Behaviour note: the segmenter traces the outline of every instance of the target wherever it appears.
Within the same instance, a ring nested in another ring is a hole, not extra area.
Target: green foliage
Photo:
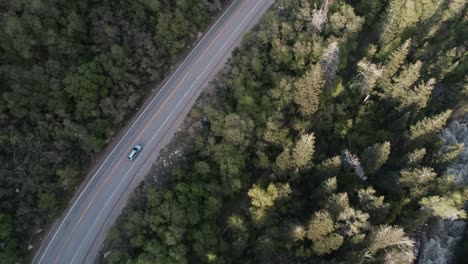
[[[450,219],[459,218],[466,218],[467,214],[463,207],[465,202],[468,198],[468,191],[465,189],[463,193],[459,192],[455,192],[448,196],[432,196],[426,197],[421,200],[420,205],[429,208],[432,212],[433,215],[438,216],[444,218],[452,218]]]
[[[53,0],[25,1],[3,1],[0,5],[0,138],[0,211],[9,217],[11,224],[16,228],[4,239],[0,239],[0,262],[12,263],[21,262],[37,231],[44,228],[63,208],[66,203],[61,197],[70,197],[72,192],[82,179],[79,171],[95,152],[99,152],[123,124],[128,114],[132,113],[144,94],[148,83],[160,80],[181,53],[188,42],[195,40],[197,32],[202,30],[220,5],[217,0],[153,1],[97,1],[61,2]],[[125,260],[129,255],[122,251],[113,255],[115,259]]]
[[[96,111],[98,107],[98,102],[108,94],[108,88],[106,82],[106,77],[104,76],[102,67],[95,62],[91,62],[79,66],[76,73],[72,73],[64,78],[64,82],[66,86],[65,90],[75,102],[76,106],[75,115],[77,119],[87,119],[97,115]]]
[[[313,65],[304,75],[294,83],[293,95],[294,101],[299,107],[299,110],[304,117],[310,117],[318,110],[319,102],[320,95],[322,91],[324,83],[324,79],[322,70],[319,65]]]
[[[367,219],[369,218],[369,214],[363,212],[359,210],[356,210],[350,207],[348,207],[338,214],[336,226],[338,233],[349,237],[354,236],[360,233],[363,228],[367,226]]]
[[[404,161],[407,165],[412,166],[417,166],[421,164],[427,152],[425,148],[420,148],[422,149],[416,149],[411,152],[407,153],[404,158]]]
[[[350,85],[354,89],[358,89],[361,94],[367,93],[368,94],[372,92],[381,76],[383,71],[381,67],[375,64],[371,63],[365,59],[360,61],[359,61],[357,65],[358,69],[358,74],[355,81]]]
[[[427,194],[432,182],[433,182],[437,175],[432,168],[422,167],[423,168],[406,169],[401,171],[400,174],[401,175],[399,181],[403,187],[406,187],[410,189],[410,193],[411,197],[421,197]]]
[[[323,210],[321,211],[315,212],[313,217],[310,221],[308,225],[307,233],[306,235],[308,239],[312,240],[313,244],[312,249],[314,253],[320,256],[323,255],[328,254],[336,250],[342,245],[344,240],[342,236],[338,234],[333,232],[335,230],[334,223],[330,215],[327,211]]]
[[[324,176],[330,176],[337,175],[341,170],[342,165],[340,156],[334,156],[336,157],[329,158],[323,161],[317,166],[316,170],[319,175]]]
[[[342,236],[336,233],[333,233],[325,237],[316,243],[313,244],[312,249],[314,253],[320,256],[332,253],[334,251],[338,250],[341,246],[343,244],[344,240]]]
[[[375,0],[359,0],[357,4],[356,8],[359,13],[365,15],[365,24],[369,26],[373,25],[379,14],[382,10],[382,9],[385,5],[385,1]]]
[[[432,139],[443,127],[452,113],[452,110],[448,110],[437,115],[429,117],[426,117],[422,120],[411,126],[410,131],[410,137],[409,139],[413,145],[420,145],[426,143]]]
[[[381,25],[380,42],[384,45],[388,43],[396,37],[403,35],[409,35],[409,32],[415,32],[417,29],[418,22],[424,21],[430,18],[445,1],[440,0],[432,1],[410,0],[390,0],[384,15],[383,20]]]
[[[411,39],[407,39],[401,46],[391,53],[388,62],[386,63],[382,73],[382,75],[380,79],[380,84],[384,87],[388,87],[390,83],[392,77],[396,74],[399,69],[403,64],[406,59],[407,56],[411,45]]]
[[[314,147],[315,139],[313,134],[308,134],[310,135],[302,135],[298,142],[296,144],[292,151],[292,159],[295,164],[296,168],[303,168],[307,166],[310,162],[312,159],[314,151]]]
[[[464,145],[465,144],[461,143],[455,145],[447,146],[438,153],[437,153],[435,158],[437,163],[441,165],[445,165],[450,163],[457,159],[464,149]]]
[[[367,187],[366,189],[362,189],[358,190],[358,204],[359,208],[365,212],[368,212],[374,221],[381,222],[387,216],[389,204],[384,202],[385,196],[377,196],[374,187]]]
[[[252,207],[249,208],[253,218],[256,223],[261,223],[264,218],[267,211],[274,204],[277,199],[286,198],[291,192],[289,184],[274,184],[270,183],[266,189],[264,189],[259,186],[255,185],[249,190],[248,195],[250,198]]]
[[[414,242],[409,238],[405,236],[405,232],[401,228],[383,225],[377,228],[377,229],[373,231],[371,240],[370,241],[370,246],[368,247],[369,253],[374,254],[378,251],[390,247],[398,247],[401,249],[412,249]]]
[[[236,114],[230,114],[225,117],[222,133],[223,136],[226,141],[235,145],[248,146],[249,144],[250,133],[252,132],[253,127],[253,123],[251,119],[244,120]]]
[[[324,238],[325,236],[329,234],[335,230],[334,223],[333,219],[328,211],[322,210],[324,211],[319,211],[314,213],[312,220],[309,222],[307,230],[307,238],[313,241],[313,242],[317,242]]]
[[[116,255],[117,262],[206,263],[283,263],[288,261],[306,263],[413,263],[415,258],[413,232],[420,229],[431,216],[464,216],[460,201],[464,199],[463,188],[455,182],[455,177],[443,173],[454,161],[462,148],[436,138],[451,115],[450,110],[434,116],[445,109],[455,109],[453,119],[464,115],[464,68],[465,41],[464,6],[458,1],[421,0],[355,1],[300,1],[278,0],[251,34],[247,36],[228,62],[228,66],[216,83],[216,97],[207,93],[193,114],[208,120],[187,147],[184,159],[174,165],[167,183],[162,186],[154,184],[154,174],[150,175],[139,190],[136,200],[122,216],[105,249]],[[187,23],[171,24],[179,14],[156,17],[164,33],[186,31]],[[185,41],[160,33],[151,35],[158,39],[164,37],[172,42],[162,43],[161,49],[171,53],[183,46]],[[114,59],[123,63],[129,51],[123,43],[112,47]],[[7,106],[18,117],[26,116],[24,110],[6,93]],[[193,1],[186,0],[173,3],[182,11],[191,9]],[[113,38],[111,31],[101,35]],[[156,10],[165,10],[163,2]],[[87,137],[98,136],[88,132]]]
[[[390,147],[391,145],[389,141],[382,143],[377,143],[365,149],[361,156],[361,161],[365,171],[369,174],[372,174],[379,170],[382,165],[387,161],[390,154]]]

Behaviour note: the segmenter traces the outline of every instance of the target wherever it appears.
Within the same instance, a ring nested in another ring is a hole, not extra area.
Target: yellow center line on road
[[[151,124],[164,107],[173,96],[178,89],[186,79],[198,63],[206,54],[209,50],[225,31],[230,24],[231,21],[238,17],[240,11],[250,1],[247,0],[240,6],[236,12],[223,27],[221,31],[217,36],[203,52],[191,67],[174,89],[169,96],[163,103],[150,120],[145,126],[137,137],[132,144],[132,146],[138,142],[145,131]],[[102,190],[123,160],[124,159],[120,159],[118,163],[114,167],[110,174],[106,178],[97,191],[83,213],[80,216],[79,220],[74,226],[71,232],[68,236],[65,243],[63,244],[59,253],[55,259],[54,263],[56,263],[60,257],[66,245],[67,245],[78,226],[82,221]]]

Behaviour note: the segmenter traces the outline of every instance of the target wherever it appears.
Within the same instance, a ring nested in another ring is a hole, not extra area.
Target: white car
[[[128,156],[128,159],[132,161],[135,159],[141,150],[142,149],[142,145],[138,144],[134,146],[132,150]]]

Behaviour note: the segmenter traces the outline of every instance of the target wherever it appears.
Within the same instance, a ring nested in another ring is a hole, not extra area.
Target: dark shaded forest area
[[[201,108],[203,128],[193,139],[183,158],[170,168],[167,184],[155,184],[151,173],[110,233],[103,254],[105,263],[409,263],[420,260],[423,246],[418,237],[434,218],[465,222],[467,215],[463,206],[468,197],[466,171],[457,171],[453,165],[468,160],[464,144],[446,140],[441,133],[449,123],[466,129],[468,96],[466,39],[468,35],[466,2],[443,0],[277,0],[258,27],[249,34],[230,60],[227,71],[216,84],[217,98]]]
[[[219,0],[140,0],[136,1],[112,0],[59,1],[55,0],[1,0],[0,5],[0,263],[14,263],[21,260],[34,234],[43,229],[60,212],[77,186],[82,180],[83,167],[108,141],[124,123],[130,113],[141,101],[148,83],[160,80],[189,43],[195,39],[221,5]]]

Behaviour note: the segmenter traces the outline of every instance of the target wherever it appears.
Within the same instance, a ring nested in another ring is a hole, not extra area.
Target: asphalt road
[[[198,43],[193,50],[168,79],[158,92],[153,94],[117,138],[103,152],[108,153],[90,173],[86,181],[77,193],[62,217],[58,219],[41,243],[41,246],[33,259],[33,263],[45,264],[62,263],[66,264],[77,263],[94,263],[108,231],[117,218],[131,193],[149,171],[153,162],[157,159],[160,150],[169,142],[204,87],[214,78],[244,34],[252,27],[272,4],[274,0],[235,0],[225,11],[211,28]],[[132,147],[138,143],[143,145],[142,151],[136,160],[131,161],[126,158]]]

